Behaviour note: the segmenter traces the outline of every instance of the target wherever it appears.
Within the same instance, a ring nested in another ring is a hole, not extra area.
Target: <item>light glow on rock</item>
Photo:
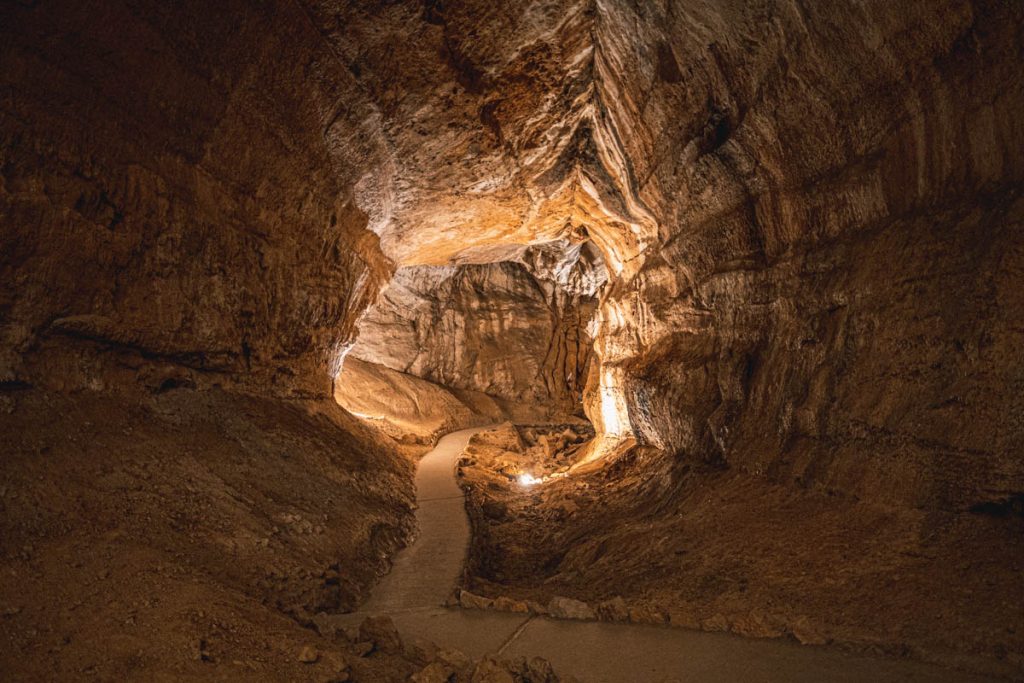
[[[631,435],[627,410],[624,398],[621,394],[616,374],[609,368],[604,368],[601,373],[600,390],[601,430],[604,435],[615,437],[626,435]]]
[[[528,473],[523,473],[518,476],[518,482],[521,486],[528,487],[542,482],[542,479],[539,479]]]

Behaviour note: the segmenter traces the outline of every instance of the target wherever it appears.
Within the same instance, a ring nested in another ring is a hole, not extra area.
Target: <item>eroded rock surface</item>
[[[975,607],[971,595],[953,592],[940,566],[968,575],[986,546],[999,548],[974,590],[1007,595],[1019,584],[1019,499],[1024,488],[1023,347],[1024,283],[1024,80],[1020,75],[1024,7],[999,0],[941,0],[927,3],[681,2],[600,0],[414,1],[284,0],[258,3],[113,2],[98,7],[67,1],[0,5],[0,390],[25,430],[48,424],[47,391],[86,405],[98,395],[119,405],[173,391],[243,390],[261,398],[327,397],[362,316],[397,269],[399,277],[366,319],[363,358],[454,387],[556,405],[582,403],[603,438],[642,447],[579,473],[623,494],[612,506],[590,492],[576,503],[594,511],[557,538],[566,576],[598,585],[599,557],[620,557],[629,573],[649,567],[652,592],[688,571],[684,534],[706,543],[712,589],[746,563],[807,599],[795,628],[811,634],[841,603],[820,581],[814,543],[833,543],[821,524],[848,522],[870,540],[873,520],[915,559],[910,581],[930,576],[889,611],[906,619],[863,637],[890,645],[908,640],[956,650],[939,631]],[[595,245],[608,275],[589,328],[591,297],[548,275],[547,257],[525,247],[558,242]],[[773,618],[742,616],[743,606],[780,599],[771,586],[742,591],[728,584],[726,606],[700,606],[700,627],[756,630]],[[833,579],[857,605],[872,605],[869,575],[891,571],[895,557],[864,539],[861,569]],[[74,492],[88,480],[45,469],[44,454],[21,455],[11,479],[38,473]],[[750,523],[778,523],[778,541],[751,560]],[[992,636],[977,652],[1019,662],[1020,641]],[[409,493],[399,460],[382,454],[379,478]],[[111,457],[90,426],[81,435],[80,460]],[[26,512],[16,534],[55,539]],[[698,582],[663,600],[691,604],[708,588]],[[699,529],[656,524],[665,514],[703,521]],[[641,567],[624,555],[633,542],[655,554]],[[336,415],[321,426],[347,433],[359,428]],[[263,452],[276,437],[259,429],[250,450]],[[935,598],[934,619],[920,621],[913,610]],[[449,347],[421,332],[428,324],[450,335]],[[85,425],[60,423],[52,429],[73,436]],[[155,457],[186,437],[173,430]],[[631,518],[650,521],[633,541]],[[999,616],[990,628],[1023,630]],[[807,550],[796,570],[789,546]],[[264,412],[288,414],[284,401]]]
[[[451,387],[481,392],[511,402],[542,405],[551,412],[571,413],[579,410],[583,385],[586,380],[592,342],[586,330],[597,307],[597,294],[607,277],[600,255],[591,244],[558,243],[523,249],[518,260],[487,264],[440,267],[420,266],[399,269],[378,300],[359,321],[360,335],[349,356]]]

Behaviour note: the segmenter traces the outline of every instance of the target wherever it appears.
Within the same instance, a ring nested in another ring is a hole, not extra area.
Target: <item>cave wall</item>
[[[1010,2],[954,2],[852,6],[775,2],[706,5],[598,3],[599,96],[627,150],[641,200],[659,217],[659,237],[635,279],[614,288],[603,309],[598,353],[606,364],[619,368],[631,423],[642,440],[680,454],[737,467],[783,481],[886,502],[960,509],[985,499],[1000,499],[1024,487],[1020,347],[1024,255],[1021,123],[1022,8]]]
[[[155,386],[224,383],[280,393],[329,395],[336,351],[353,333],[352,323],[388,276],[390,268],[352,195],[360,176],[377,162],[376,135],[363,125],[370,113],[350,75],[296,3],[229,3],[210,13],[208,3],[107,2],[97,6],[56,3],[5,3],[0,10],[4,36],[0,53],[1,92],[0,235],[0,383],[99,388],[137,375]]]
[[[401,268],[359,322],[359,336],[348,358],[374,363],[449,387],[480,392],[509,402],[542,405],[547,411],[571,413],[580,411],[581,394],[587,375],[592,341],[586,329],[597,306],[596,294],[606,277],[599,253],[590,245],[556,244],[523,249],[516,260],[442,267],[416,266]],[[344,383],[347,376],[343,372],[338,381]]]
[[[390,221],[379,230],[384,251],[399,264],[434,264],[501,245],[585,234],[602,249],[611,277],[601,311],[588,405],[590,416],[684,460],[692,458],[739,468],[787,483],[902,504],[958,508],[1024,488],[1021,460],[1019,330],[1021,263],[1021,122],[1021,8],[1015,3],[951,0],[923,5],[806,6],[800,2],[515,2],[502,12],[467,0],[440,5],[311,3],[313,21],[359,71],[358,79],[380,106],[382,127],[398,152],[367,206],[385,208]],[[415,44],[394,49],[396,36],[416,36]]]
[[[612,276],[601,309],[592,395],[621,411],[615,422],[670,454],[734,466],[783,481],[915,505],[959,506],[1022,489],[1020,393],[1021,233],[1021,7],[996,0],[810,7],[790,0],[710,3],[517,0],[498,9],[470,0],[435,3],[305,2],[230,5],[211,17],[204,4],[108,3],[94,12],[70,3],[4,5],[3,88],[2,381],[94,386],[119,371],[154,375],[153,382],[231,381],[282,391],[325,393],[359,314],[396,266],[505,260],[504,247],[560,239],[593,239]]]

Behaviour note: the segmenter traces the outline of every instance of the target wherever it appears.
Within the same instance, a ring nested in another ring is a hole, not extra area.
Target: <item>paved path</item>
[[[440,607],[461,574],[470,533],[461,491],[455,482],[454,465],[476,428],[447,434],[422,460],[416,477],[419,533],[415,543],[398,555],[392,570],[376,588],[361,612],[337,617],[339,625],[358,624],[366,614],[389,613],[405,638],[424,638],[443,646],[457,648],[475,659],[494,652],[510,658],[540,656],[550,660],[559,674],[576,676],[589,683],[638,683],[670,681],[709,683],[766,682],[862,682],[967,683],[989,680],[910,661],[849,656],[828,648],[802,646],[789,641],[746,639],[735,636],[653,626],[556,620],[509,613],[452,609]]]
[[[362,611],[380,613],[441,606],[460,578],[468,546],[470,527],[465,511],[464,496],[455,479],[455,464],[471,438],[480,428],[449,433],[440,439],[436,447],[421,459],[416,475],[418,536],[414,543],[398,555],[391,570],[374,589]]]

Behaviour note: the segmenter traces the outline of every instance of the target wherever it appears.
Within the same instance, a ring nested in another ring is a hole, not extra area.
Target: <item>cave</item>
[[[929,3],[645,0],[290,0],[204,2],[17,0],[0,4],[0,632],[3,680],[534,681],[986,681],[1024,678],[1024,151],[1024,4],[1002,0],[935,0]]]

